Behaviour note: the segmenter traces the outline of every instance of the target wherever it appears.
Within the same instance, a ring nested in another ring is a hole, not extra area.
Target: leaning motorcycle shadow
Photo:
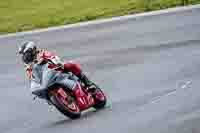
[[[45,126],[45,128],[53,128],[58,127],[63,125],[68,126],[66,125],[70,126],[72,123],[73,125],[77,123],[78,125],[80,121],[81,122],[95,117],[99,117],[97,116],[100,115],[105,111],[109,109],[109,107],[105,107],[105,108],[99,110],[91,109],[88,110],[83,112],[82,113],[81,117],[77,119],[73,120],[68,118],[66,119],[54,122],[51,123]]]

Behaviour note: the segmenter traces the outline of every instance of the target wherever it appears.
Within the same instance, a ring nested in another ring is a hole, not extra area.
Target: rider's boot
[[[80,74],[76,76],[84,83],[85,86],[86,84],[86,87],[89,87],[93,84],[83,72],[80,72]]]
[[[76,76],[84,83],[84,84],[91,92],[95,92],[96,88],[96,86],[91,82],[93,81],[90,81],[86,75],[82,72],[81,71],[79,75]]]

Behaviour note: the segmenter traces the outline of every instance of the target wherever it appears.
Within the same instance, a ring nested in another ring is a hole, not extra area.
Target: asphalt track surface
[[[104,132],[121,133],[132,133],[136,132],[143,133],[200,133],[200,128],[199,126],[200,120],[200,31],[200,9],[193,10],[163,15],[153,16],[110,23],[83,27],[79,28],[66,29],[41,33],[12,37],[0,38],[0,84],[1,88],[0,99],[0,133],[100,133]],[[97,112],[91,111],[83,114],[82,118],[73,121],[66,118],[53,108],[51,108],[44,102],[40,100],[33,101],[28,87],[28,83],[25,79],[25,75],[20,61],[20,57],[16,56],[17,44],[25,40],[33,40],[39,43],[42,48],[47,48],[67,60],[74,59],[80,62],[83,68],[92,79],[102,86],[109,98],[109,105],[103,110]]]

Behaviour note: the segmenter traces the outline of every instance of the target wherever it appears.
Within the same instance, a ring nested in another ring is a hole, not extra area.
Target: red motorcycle
[[[102,90],[94,83],[93,84],[94,88],[89,88],[85,87],[83,83],[79,80],[78,87],[79,88],[76,92],[76,98],[74,92],[72,92],[72,90],[64,88],[60,85],[53,82],[55,82],[55,76],[56,72],[54,70],[63,72],[61,71],[64,71],[58,67],[59,68],[50,69],[49,72],[48,76],[46,79],[46,83],[50,84],[49,85],[46,90],[47,94],[47,98],[50,103],[56,107],[60,112],[71,119],[75,119],[80,117],[81,116],[81,112],[88,109],[92,107],[96,109],[100,109],[105,107],[107,99]],[[72,76],[74,76],[73,73]]]

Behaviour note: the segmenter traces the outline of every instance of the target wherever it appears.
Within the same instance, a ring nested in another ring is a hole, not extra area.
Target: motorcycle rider
[[[53,53],[46,50],[37,48],[36,44],[35,43],[31,41],[27,41],[20,46],[18,53],[21,55],[22,55],[22,60],[25,66],[26,75],[30,81],[31,85],[32,94],[36,95],[42,98],[46,99],[47,97],[46,91],[40,91],[45,89],[46,88],[42,88],[42,83],[40,82],[38,82],[42,80],[42,76],[41,67],[43,64],[51,63],[49,64],[57,65],[63,68],[66,72],[70,72],[77,76],[85,85],[86,87],[90,88],[93,84],[82,71],[79,65],[76,64],[71,61],[65,62],[61,61],[61,60],[58,56]],[[77,80],[73,79],[71,79],[65,74],[59,82],[60,83],[70,89],[75,92],[75,96],[76,94],[76,90],[78,90],[79,85],[77,84]]]

